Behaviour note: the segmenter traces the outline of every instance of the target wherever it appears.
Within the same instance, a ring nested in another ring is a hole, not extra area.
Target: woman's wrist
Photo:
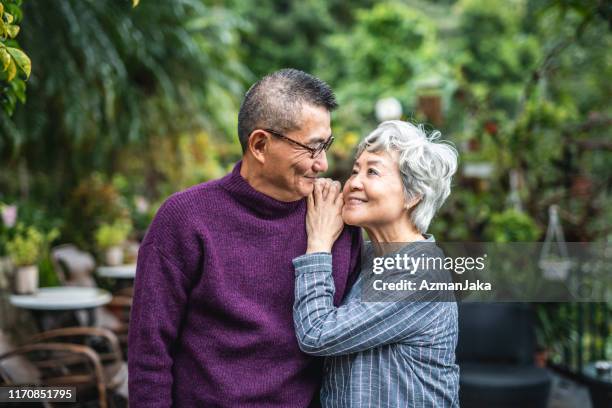
[[[331,253],[332,244],[329,243],[324,241],[313,241],[309,240],[308,242],[306,254],[307,252],[307,254],[319,252],[324,252]]]

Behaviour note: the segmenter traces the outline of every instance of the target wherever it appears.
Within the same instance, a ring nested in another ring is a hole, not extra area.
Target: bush
[[[32,226],[26,228],[22,223],[17,228],[15,236],[11,240],[6,243],[7,252],[12,261],[15,266],[24,266],[37,264],[43,255],[47,253],[49,243],[55,239],[59,234],[58,229],[52,229],[49,233],[45,234]]]
[[[485,238],[490,241],[495,242],[530,242],[537,241],[540,235],[540,230],[532,218],[527,214],[513,209],[510,209],[503,212],[492,214],[489,222],[485,230]]]
[[[120,245],[126,241],[132,229],[132,223],[126,220],[118,220],[110,224],[104,223],[95,231],[95,240],[98,248],[103,250],[115,246]]]

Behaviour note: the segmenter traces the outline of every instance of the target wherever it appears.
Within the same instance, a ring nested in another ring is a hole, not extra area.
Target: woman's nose
[[[348,186],[351,191],[357,190],[361,190],[363,187],[359,174],[355,174],[351,176],[347,182]]]

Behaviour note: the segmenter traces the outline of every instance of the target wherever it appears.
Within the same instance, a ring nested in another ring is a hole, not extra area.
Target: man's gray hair
[[[408,203],[418,197],[418,203],[410,211],[411,220],[413,224],[420,233],[426,233],[432,218],[450,194],[452,177],[457,169],[458,154],[455,148],[447,141],[438,140],[442,134],[438,131],[433,131],[428,135],[421,124],[416,126],[410,123],[395,120],[382,123],[359,144],[356,157],[360,156],[364,150],[371,152],[385,151],[390,153],[394,151],[398,152],[398,162],[405,198]]]
[[[294,69],[282,69],[264,77],[253,85],[247,92],[241,105],[238,117],[238,135],[243,152],[247,150],[248,139],[253,130],[268,128],[283,133],[298,130],[302,126],[300,113],[304,104],[309,104],[327,109],[331,113],[337,106],[335,95],[329,86],[322,80],[302,71]]]

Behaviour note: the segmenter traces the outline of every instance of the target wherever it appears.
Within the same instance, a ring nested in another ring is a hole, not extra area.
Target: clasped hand
[[[307,208],[306,227],[308,238],[308,242],[307,253],[322,252],[330,252],[334,243],[341,233],[344,225],[341,214],[343,205],[343,200],[340,183],[329,179],[316,179],[313,191],[307,198]]]

